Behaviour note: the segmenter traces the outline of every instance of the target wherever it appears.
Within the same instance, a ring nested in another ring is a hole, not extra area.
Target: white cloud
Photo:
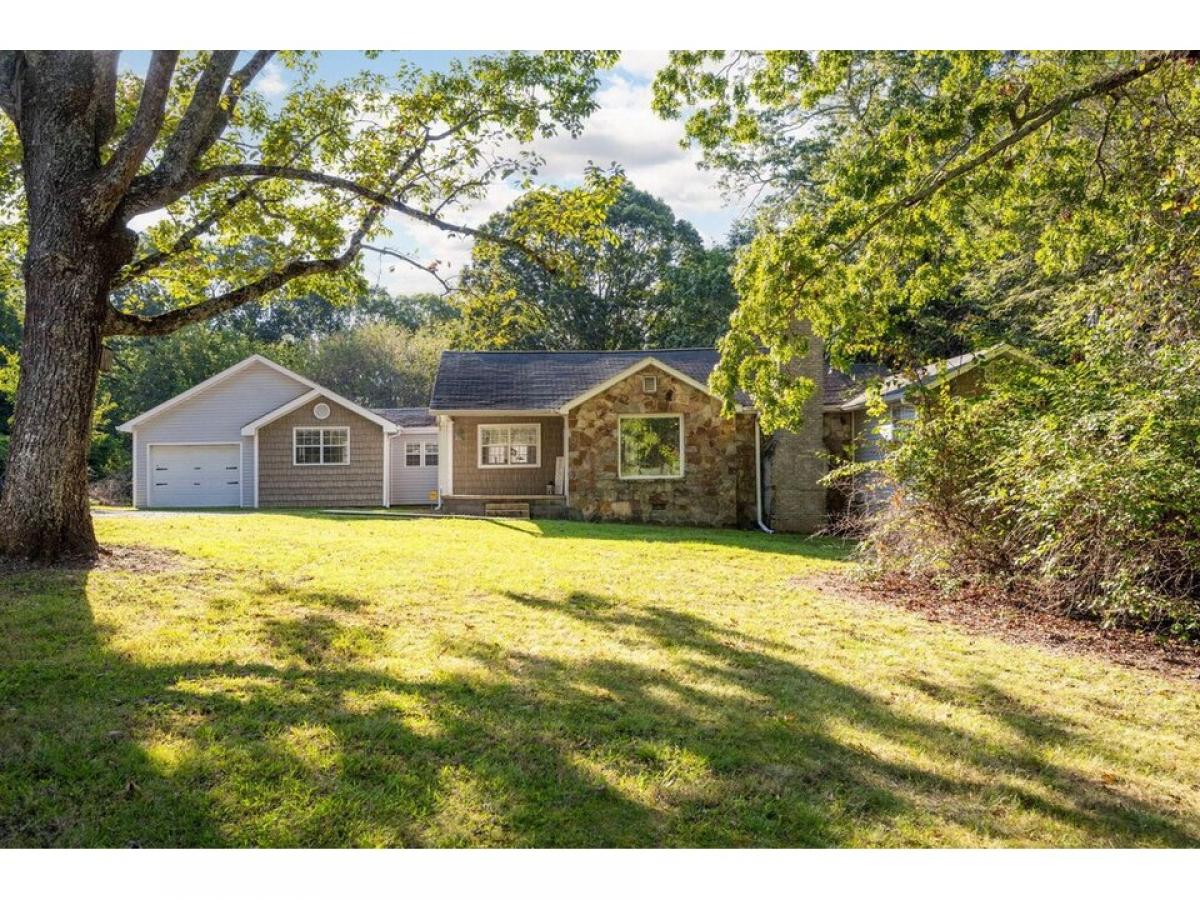
[[[668,58],[668,50],[624,50],[621,54],[616,70],[637,79],[652,81],[658,70],[666,65]]]
[[[600,107],[588,120],[579,139],[564,135],[534,145],[547,161],[541,176],[550,181],[561,182],[579,178],[589,159],[603,166],[613,162],[620,164],[633,184],[661,198],[680,216],[686,218],[725,212],[728,208],[713,174],[697,169],[700,152],[693,148],[683,149],[679,143],[683,135],[683,121],[660,119],[651,108],[651,89],[648,83],[638,84],[620,75],[613,75],[596,95]]]
[[[283,95],[290,86],[283,76],[283,70],[277,63],[269,62],[263,69],[259,76],[254,82],[253,87],[268,97],[277,97]]]

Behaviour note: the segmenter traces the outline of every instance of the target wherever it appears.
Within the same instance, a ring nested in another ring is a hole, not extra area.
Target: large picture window
[[[534,468],[540,466],[540,424],[535,424],[479,425],[479,468]]]
[[[293,430],[294,465],[344,465],[349,463],[349,427],[332,427],[330,428],[297,428]]]
[[[624,479],[650,479],[679,478],[683,476],[684,462],[683,418],[681,414],[623,416],[619,417],[619,478]]]

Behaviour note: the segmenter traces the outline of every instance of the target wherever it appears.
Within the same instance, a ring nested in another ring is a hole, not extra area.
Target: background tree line
[[[130,442],[115,426],[253,353],[261,353],[370,408],[426,405],[440,352],[445,349],[631,349],[668,346],[713,346],[725,329],[736,302],[731,272],[733,246],[707,247],[696,229],[656,198],[626,182],[605,215],[610,239],[599,249],[582,240],[563,241],[555,252],[571,262],[553,274],[511,246],[500,254],[479,242],[455,292],[395,295],[377,286],[358,297],[333,299],[316,292],[294,299],[244,306],[162,338],[115,337],[106,342],[113,361],[101,377],[89,466],[91,479],[128,482]],[[17,370],[20,323],[18,291],[5,294],[0,309],[0,469],[2,473]],[[485,229],[505,237],[531,200],[525,196],[487,222]],[[151,315],[170,307],[170,302],[152,282],[127,301]]]

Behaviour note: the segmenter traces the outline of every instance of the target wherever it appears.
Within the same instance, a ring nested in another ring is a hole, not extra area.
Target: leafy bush
[[[929,575],[951,586],[967,579],[1024,589],[1062,611],[1200,638],[1200,357],[1200,341],[1150,349],[1136,346],[1094,347],[1082,362],[1052,371],[1013,370],[989,379],[987,390],[974,397],[937,396],[928,401],[924,414],[878,469],[899,486],[896,501],[875,515],[865,547],[870,561],[879,571]]]

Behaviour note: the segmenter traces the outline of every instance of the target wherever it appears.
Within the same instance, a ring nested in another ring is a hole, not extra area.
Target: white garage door
[[[240,505],[241,495],[240,446],[236,444],[153,445],[149,447],[149,505],[153,507],[235,507]]]

